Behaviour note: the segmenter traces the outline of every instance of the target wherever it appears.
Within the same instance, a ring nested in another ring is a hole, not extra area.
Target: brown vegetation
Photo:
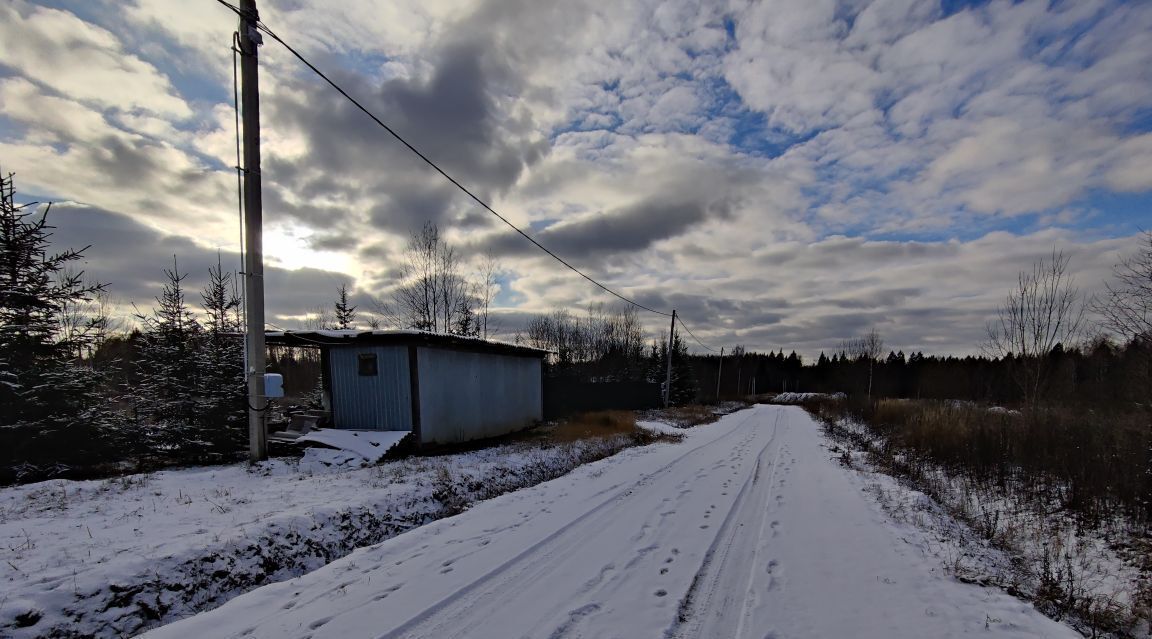
[[[873,403],[820,399],[805,405],[835,437],[869,454],[870,461],[883,471],[906,480],[941,503],[980,536],[1018,557],[1017,574],[1002,586],[1029,595],[1044,612],[1058,619],[1070,616],[1092,632],[1102,630],[1124,636],[1142,619],[1149,619],[1152,566],[1138,560],[1146,551],[1150,519],[1152,432],[1148,408],[1111,409],[1057,403],[1019,411],[960,401],[881,400]],[[1127,556],[1143,576],[1123,597],[1093,591],[1087,583],[1101,578],[1100,569],[1089,557],[1084,539],[1103,536],[1120,556]]]
[[[549,438],[557,442],[570,441],[595,437],[608,437],[616,435],[635,435],[638,430],[635,413],[630,411],[599,411],[577,414],[559,421],[549,432]]]
[[[872,403],[823,402],[815,409],[825,421],[839,417],[853,417],[865,424],[893,452],[901,452],[912,466],[920,462],[939,465],[950,471],[1001,486],[1010,484],[1031,498],[1037,508],[1064,512],[1091,529],[1119,517],[1133,530],[1145,530],[1151,524],[1148,497],[1152,492],[1152,478],[1148,473],[1152,432],[1149,411],[1066,405],[1051,405],[1018,411],[965,402],[896,400],[882,400]]]

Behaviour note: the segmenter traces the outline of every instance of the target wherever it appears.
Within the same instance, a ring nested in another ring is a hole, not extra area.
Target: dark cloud
[[[53,206],[48,215],[49,224],[53,226],[52,245],[55,250],[88,246],[80,265],[90,279],[108,283],[111,299],[135,304],[143,310],[150,307],[166,281],[163,270],[173,268],[174,255],[180,272],[189,274],[185,284],[186,297],[191,306],[198,307],[200,287],[206,282],[209,266],[216,266],[218,254],[226,270],[237,270],[239,263],[238,253],[227,250],[217,252],[196,244],[189,238],[166,235],[124,215],[102,209],[64,203]],[[330,305],[340,284],[351,284],[351,278],[344,274],[316,268],[287,269],[266,265],[265,282],[267,313],[269,318],[300,314],[320,304]]]
[[[833,306],[844,309],[874,309],[883,308],[891,310],[903,306],[907,300],[914,299],[924,292],[919,288],[894,288],[888,289],[873,290],[843,298],[828,300]]]
[[[546,153],[547,143],[533,138],[535,127],[529,116],[512,117],[514,99],[525,88],[503,50],[476,32],[465,38],[449,33],[432,57],[433,72],[426,78],[394,78],[377,85],[363,75],[345,71],[333,71],[333,78],[435,162],[483,198],[507,192],[525,169]],[[405,235],[428,220],[446,226],[460,218],[473,222],[469,199],[342,97],[308,77],[289,80],[286,88],[266,96],[265,118],[268,125],[294,130],[305,136],[307,152],[298,157],[269,157],[263,176],[276,188],[288,189],[299,198],[371,203],[366,211],[352,212],[379,229]],[[335,212],[321,207],[284,206],[285,213],[311,226],[329,223]]]
[[[554,224],[535,234],[535,238],[545,246],[563,256],[574,259],[643,250],[660,240],[676,237],[695,225],[709,219],[728,218],[731,210],[730,202],[723,198],[707,202],[685,199],[669,199],[658,198],[581,218],[575,222]],[[480,248],[501,255],[523,254],[540,250],[513,233],[502,233],[489,237],[480,244]]]

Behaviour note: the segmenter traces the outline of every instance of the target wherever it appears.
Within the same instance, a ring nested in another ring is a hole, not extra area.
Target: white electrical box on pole
[[[673,341],[675,332],[676,318],[676,310],[674,309],[672,313],[671,325],[667,353],[667,362],[666,379],[664,393],[664,407],[666,408],[670,406],[671,383],[673,345]]]
[[[264,382],[266,363],[264,324],[264,293],[262,247],[262,217],[258,70],[258,46],[262,43],[255,0],[240,0],[240,35],[239,39],[241,62],[244,172],[243,185],[245,244],[244,284],[247,307],[245,348],[247,367],[245,374],[247,379],[249,412],[249,456],[252,461],[267,459],[266,416],[267,399],[265,395]]]

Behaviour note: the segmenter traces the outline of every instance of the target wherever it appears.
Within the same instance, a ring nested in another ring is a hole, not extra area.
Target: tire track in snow
[[[677,468],[684,459],[703,450],[720,444],[737,435],[744,435],[746,444],[756,434],[745,425],[758,414],[754,407],[726,433],[688,450],[657,469],[641,477],[584,512],[564,526],[485,574],[422,610],[388,632],[378,635],[378,639],[395,639],[421,637],[439,638],[450,635],[463,618],[490,599],[516,599],[515,592],[526,583],[534,581],[552,569],[549,560],[561,551],[582,546],[585,540],[581,533],[590,526],[600,527],[603,519],[613,517],[611,506],[621,505],[639,489]],[[486,616],[500,612],[501,606],[483,606]]]
[[[742,631],[743,619],[748,613],[748,600],[769,513],[781,448],[778,444],[767,467],[768,477],[762,481],[761,476],[766,455],[776,443],[782,411],[778,411],[775,416],[772,435],[758,453],[756,467],[742,485],[713,542],[705,555],[688,591],[680,604],[676,621],[665,633],[666,637],[677,638],[716,637],[724,636],[739,637]],[[753,538],[744,528],[744,522],[756,520],[749,516],[749,508],[761,508],[759,530]],[[732,566],[729,557],[746,557],[749,544],[751,544],[751,558]],[[747,579],[741,584],[737,576],[747,572]],[[734,596],[739,598],[739,607],[734,614]],[[733,588],[734,585],[743,585],[742,589]],[[722,597],[717,601],[718,592]]]

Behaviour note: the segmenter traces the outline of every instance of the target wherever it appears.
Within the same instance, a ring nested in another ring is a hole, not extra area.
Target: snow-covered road
[[[676,637],[947,637],[978,633],[1000,637],[1076,637],[1080,635],[1001,591],[957,582],[942,572],[939,562],[897,529],[861,489],[860,479],[831,459],[817,426],[801,408],[759,405],[689,431],[683,442],[634,449],[583,467],[559,479],[478,504],[461,515],[436,522],[356,553],[300,578],[254,590],[215,610],[154,630],[148,637],[337,637],[341,638]]]

